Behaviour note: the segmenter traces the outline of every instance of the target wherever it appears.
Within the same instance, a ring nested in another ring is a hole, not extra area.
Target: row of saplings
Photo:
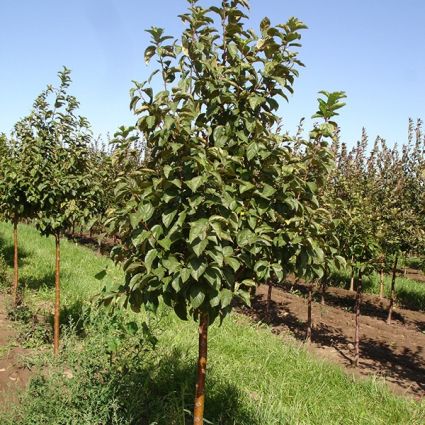
[[[170,306],[181,319],[194,318],[199,324],[199,352],[193,424],[203,424],[208,328],[216,319],[223,320],[237,299],[249,304],[253,287],[275,277],[281,281],[290,273],[309,280],[320,279],[329,268],[322,247],[326,247],[326,232],[332,229],[332,218],[320,199],[334,161],[327,143],[337,137],[338,128],[333,118],[343,105],[344,92],[323,92],[315,118],[321,119],[306,140],[281,134],[278,98],[287,99],[301,63],[297,57],[303,23],[293,17],[285,25],[272,26],[268,18],[262,19],[259,36],[245,29],[248,0],[224,0],[220,7],[201,8],[197,0],[190,0],[189,12],[180,16],[186,28],[179,40],[165,35],[162,29],[151,28],[152,43],[145,51],[146,63],[156,56],[159,67],[145,83],[136,83],[131,92],[131,108],[137,117],[137,128],[149,149],[142,167],[129,167],[131,140],[123,138],[114,154],[121,170],[116,181],[114,205],[105,224],[111,233],[120,235],[121,243],[112,249],[112,258],[123,265],[125,281],[104,290],[104,304],[131,306],[137,312],[143,305],[154,311],[161,301]],[[99,208],[96,201],[102,188],[95,185],[97,175],[91,174],[87,121],[74,115],[79,103],[65,92],[69,84],[69,70],[60,72],[61,86],[56,90],[50,86],[35,102],[33,112],[16,127],[19,149],[5,162],[0,151],[0,197],[2,214],[13,221],[15,249],[13,296],[17,304],[18,272],[17,225],[24,218],[33,218],[42,235],[54,235],[56,244],[54,352],[59,350],[60,272],[60,236],[76,223],[86,223]],[[369,273],[371,255],[353,263],[357,276],[356,331],[356,365],[359,357],[359,316],[363,273]],[[153,78],[160,78],[164,89],[155,95],[150,85]],[[333,251],[330,261],[342,268],[346,262]],[[311,307],[312,289],[309,285],[309,333],[311,338]],[[394,305],[392,296],[389,319]],[[222,23],[216,28],[217,17]]]
[[[360,322],[363,282],[364,276],[376,273],[377,268],[379,272],[380,293],[379,297],[381,300],[384,296],[384,275],[385,265],[379,257],[375,265],[374,262],[369,263],[366,267],[354,264],[351,265],[350,291],[356,292],[354,310],[355,320],[354,350],[355,350],[354,358],[352,362],[355,367],[358,367],[360,356]],[[305,342],[310,343],[312,339],[313,323],[312,308],[313,294],[317,285],[320,290],[320,303],[325,306],[325,297],[327,288],[330,284],[330,279],[325,275],[319,282],[307,283],[307,310],[306,333]],[[397,267],[399,258],[399,255],[395,255],[391,273],[391,284],[389,301],[386,320],[386,324],[391,324],[396,298],[396,279],[398,271]],[[268,287],[265,311],[266,318],[270,320],[271,316],[272,290],[275,282],[271,279],[268,283]],[[294,282],[299,283],[301,279],[296,278]]]

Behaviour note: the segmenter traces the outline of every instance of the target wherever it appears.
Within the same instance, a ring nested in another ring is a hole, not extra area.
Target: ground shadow
[[[135,385],[135,390],[145,387],[143,393],[139,393],[140,402],[127,407],[135,410],[130,413],[134,424],[145,424],[158,423],[158,425],[167,425],[171,423],[182,423],[189,424],[193,423],[192,411],[194,406],[194,395],[196,364],[187,361],[187,356],[179,350],[175,349],[170,355],[162,359],[156,370],[129,371],[127,378],[131,382],[123,384],[127,386]],[[246,403],[242,404],[241,401],[244,396],[238,388],[222,379],[218,380],[211,376],[213,372],[210,368],[207,373],[206,392],[205,419],[211,424],[220,425],[242,424],[247,425],[261,425],[255,417],[255,412],[247,407]],[[179,422],[177,418],[183,418]],[[127,400],[122,400],[124,404]]]
[[[392,346],[391,341],[387,342],[372,338],[362,338],[360,343],[361,357],[359,371],[365,374],[375,373],[380,376],[384,376],[387,380],[403,390],[410,391],[416,394],[423,394],[425,390],[425,362],[423,358],[423,348],[418,346],[415,351],[406,347],[400,353]],[[277,302],[272,300],[267,315],[266,308],[266,300],[260,296],[256,296],[253,301],[251,309],[246,308],[242,310],[256,320],[260,320],[272,326],[275,333],[279,333],[287,328],[299,340],[304,341],[306,334],[306,322],[301,320],[292,312],[288,303],[281,301]],[[332,347],[342,356],[344,366],[351,367],[353,358],[353,339],[346,336],[337,328],[321,323],[316,323],[313,330],[312,341],[322,347]],[[416,325],[425,327],[423,322]],[[362,307],[362,315],[367,306]]]
[[[333,292],[338,290],[338,288],[330,287],[325,294],[325,299],[326,305],[344,309],[348,311],[354,311],[356,294],[354,292],[350,293],[344,293],[344,294]],[[388,300],[383,300],[378,303],[375,301],[368,300],[364,293],[362,304],[362,315],[378,318],[386,320],[388,313]],[[308,293],[308,286],[302,283],[284,282],[285,283],[278,285],[284,290],[296,291],[304,296]],[[392,320],[398,321],[403,324],[405,323],[405,318],[399,313],[393,310]],[[314,301],[318,302],[321,296],[317,288],[313,293],[313,297]]]
[[[38,290],[42,288],[55,288],[55,274],[53,271],[44,274],[40,277],[28,276],[23,276],[20,278],[20,282],[25,289]]]
[[[112,238],[107,238],[99,236],[92,236],[88,233],[72,233],[68,232],[64,234],[68,240],[87,247],[100,254],[107,256],[109,256],[111,249],[116,245]]]
[[[78,375],[78,366],[72,365],[77,374],[75,378],[79,380],[78,393],[67,390],[68,381],[61,378],[52,385],[52,380],[41,379],[33,380],[28,396],[33,400],[40,399],[41,404],[46,397],[52,396],[57,406],[66,401],[67,406],[80,406],[79,397],[95,398],[95,402],[102,413],[102,423],[123,423],[135,425],[167,425],[172,424],[181,425],[193,423],[192,413],[194,405],[194,398],[196,365],[186,353],[178,349],[171,350],[168,355],[152,360],[156,353],[148,349],[124,360],[132,348],[127,346],[124,352],[117,353],[117,362],[106,367],[101,353],[89,360],[81,358],[82,366],[81,372],[84,376]],[[223,376],[216,376],[213,369],[209,367],[206,382],[205,424],[222,425],[263,425],[264,423],[259,420],[255,403],[250,403],[245,399],[250,396],[232,384]],[[64,416],[69,412],[64,408],[63,423],[70,423],[68,419],[75,423],[76,415],[71,413],[70,417]],[[102,395],[102,400],[98,399],[99,391]]]
[[[60,313],[60,327],[61,333],[69,331],[82,338],[87,334],[85,332],[86,320],[89,320],[89,308],[85,305],[79,300],[74,303],[70,305],[61,306]],[[53,313],[49,313],[45,318],[46,323],[53,329],[54,321],[54,317]]]
[[[11,241],[4,239],[0,234],[0,256],[2,256],[9,267],[14,267],[14,246],[9,242]],[[30,256],[29,252],[23,247],[18,247],[18,266],[21,267],[25,264],[25,259]]]

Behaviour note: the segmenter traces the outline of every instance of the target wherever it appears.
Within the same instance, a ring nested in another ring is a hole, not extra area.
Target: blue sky
[[[280,112],[289,131],[294,132],[299,118],[311,116],[315,112],[317,92],[321,90],[345,90],[348,98],[339,120],[342,130],[342,139],[351,145],[360,137],[362,125],[366,127],[371,141],[379,134],[391,143],[406,141],[407,118],[425,118],[425,0],[251,0],[251,27],[256,28],[263,16],[269,16],[274,24],[285,22],[292,15],[304,21],[310,28],[304,32],[300,57],[306,65],[295,85],[295,93],[288,104],[282,104]],[[48,83],[57,83],[56,74],[63,64],[72,69],[73,84],[70,90],[81,102],[81,113],[88,117],[96,134],[113,133],[120,124],[132,124],[135,120],[129,112],[129,90],[133,79],[141,81],[153,70],[144,64],[143,53],[150,40],[144,30],[152,25],[165,27],[168,33],[178,35],[183,27],[177,16],[186,9],[186,0],[73,0],[68,2],[55,0],[0,0],[0,131],[9,132],[17,120],[29,112],[33,100]]]

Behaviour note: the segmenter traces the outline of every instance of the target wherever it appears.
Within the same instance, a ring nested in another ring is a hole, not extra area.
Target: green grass
[[[409,309],[421,311],[425,311],[425,283],[399,276],[396,277],[396,294],[397,302],[403,307]],[[379,295],[380,290],[379,277],[378,273],[373,273],[372,275],[363,277],[363,288],[364,292],[372,294]],[[344,272],[335,272],[332,277],[332,283],[335,285],[347,288],[349,287],[350,277],[350,271]],[[385,275],[384,280],[384,294],[388,299],[390,296],[391,284],[391,275]]]
[[[404,260],[403,262],[406,266],[417,270],[420,270],[425,273],[425,259],[420,257],[408,257],[405,262]]]
[[[107,265],[110,270],[109,277],[122,279],[121,270],[113,267],[110,261],[66,240],[62,245],[62,308],[67,311],[62,320],[62,353],[59,359],[52,358],[51,347],[34,331],[24,342],[36,347],[25,361],[40,372],[23,395],[20,407],[0,417],[0,424],[46,425],[67,424],[150,424],[179,425],[191,423],[190,414],[193,404],[195,363],[197,352],[197,329],[195,323],[179,321],[168,309],[162,308],[158,316],[149,318],[152,333],[158,340],[156,348],[152,348],[153,338],[149,332],[142,332],[143,315],[126,312],[109,313],[92,307],[91,300],[103,285],[93,277]],[[215,325],[210,328],[207,384],[206,419],[213,424],[263,425],[378,424],[425,424],[425,404],[394,396],[379,380],[357,380],[345,374],[336,366],[314,359],[302,346],[288,338],[284,340],[276,336],[266,327],[253,324],[244,316],[232,314],[221,327]],[[22,282],[27,284],[25,295],[30,311],[51,312],[53,290],[54,240],[39,237],[31,226],[20,226],[20,238],[23,254],[21,269]],[[11,226],[0,222],[0,250],[10,265],[11,255]]]

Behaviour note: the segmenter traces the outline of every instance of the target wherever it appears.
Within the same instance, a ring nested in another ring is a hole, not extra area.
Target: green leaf
[[[238,245],[243,246],[254,244],[256,241],[256,235],[252,231],[248,229],[244,229],[238,233],[237,238]]]
[[[250,161],[255,157],[258,155],[259,149],[259,145],[257,142],[253,141],[248,146],[246,150],[246,155],[248,160]]]
[[[204,239],[202,240],[198,238],[192,244],[192,248],[197,257],[200,257],[208,245],[208,239]]]
[[[158,252],[156,249],[152,249],[148,251],[144,259],[144,261],[147,273],[150,273],[153,261],[158,257]]]
[[[150,46],[145,50],[144,57],[145,63],[147,64],[149,63],[151,59],[154,55],[156,51],[156,47],[154,46]]]
[[[180,262],[179,262],[175,256],[170,255],[167,259],[163,259],[162,261],[162,265],[171,273],[175,273],[181,266]]]
[[[203,176],[197,176],[188,181],[185,182],[185,184],[193,191],[191,192],[196,192],[197,190],[203,182]]]
[[[193,285],[190,290],[190,295],[189,295],[191,306],[192,304],[193,309],[198,309],[201,305],[205,299],[205,294],[202,287],[199,285]]]
[[[188,242],[191,244],[197,237],[201,240],[205,239],[207,235],[207,231],[209,226],[209,222],[208,219],[204,218],[190,223],[190,230]]]
[[[177,213],[177,210],[173,210],[165,214],[164,212],[162,215],[162,221],[164,225],[165,225],[167,229],[171,224]]]
[[[240,268],[241,264],[236,258],[232,257],[224,257],[224,260],[225,264],[229,265],[236,273],[239,268]]]
[[[214,141],[214,145],[218,147],[224,147],[227,141],[227,139],[225,127],[221,126],[217,126],[214,130],[213,135]]]
[[[233,298],[233,294],[231,290],[227,289],[224,289],[220,291],[220,295],[221,307],[224,308],[228,306],[231,302]]]
[[[190,274],[197,282],[199,279],[205,271],[207,267],[208,266],[204,263],[198,258],[192,258],[189,263],[190,267],[189,268],[190,270]]]

